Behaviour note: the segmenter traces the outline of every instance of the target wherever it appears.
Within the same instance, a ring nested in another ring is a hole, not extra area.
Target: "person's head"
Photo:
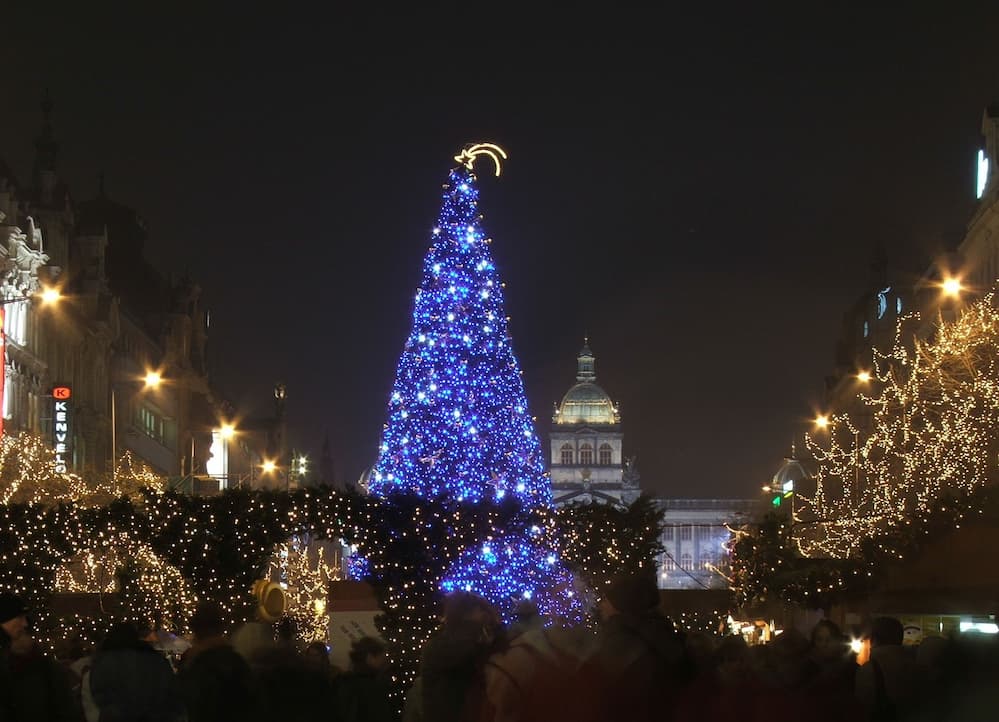
[[[473,593],[460,591],[448,594],[444,600],[444,620],[447,624],[466,622],[492,627],[499,625],[499,615],[487,600]]]
[[[539,617],[539,610],[537,604],[532,600],[525,599],[518,602],[514,605],[513,612],[514,616],[517,621],[525,622],[534,620]]]
[[[0,639],[3,643],[9,640],[12,644],[24,638],[28,633],[27,607],[22,599],[16,595],[8,592],[2,592],[0,596],[0,626],[6,639]]]
[[[599,603],[598,610],[602,619],[606,620],[619,614],[629,616],[640,616],[648,613],[656,609],[660,603],[659,591],[652,577],[645,575],[619,575],[612,580],[601,596]]]
[[[307,663],[315,667],[326,670],[330,668],[329,650],[326,644],[320,641],[316,641],[308,644],[304,651],[304,657]]]
[[[138,647],[140,642],[140,634],[136,625],[130,622],[122,622],[114,625],[109,629],[101,645],[101,651],[109,651],[125,649],[134,649]]]
[[[190,622],[190,626],[195,639],[200,641],[225,635],[225,625],[223,611],[219,604],[211,601],[204,601],[198,604]]]
[[[741,636],[731,635],[724,638],[715,648],[712,660],[719,679],[723,684],[729,684],[743,680],[751,666],[750,652],[747,644]]]
[[[877,617],[872,620],[869,636],[872,649],[885,646],[901,646],[903,641],[904,633],[904,629],[902,624],[899,620],[892,617]]]
[[[297,625],[293,617],[287,616],[283,616],[277,623],[277,636],[280,641],[285,642],[292,642],[296,639],[297,631]]]
[[[370,671],[377,672],[382,671],[388,667],[388,658],[385,644],[376,638],[366,636],[358,639],[353,642],[349,655],[352,668],[356,671]]]
[[[838,626],[829,619],[821,619],[813,628],[811,634],[811,643],[814,653],[821,657],[828,657],[839,656],[845,652],[844,638]]]

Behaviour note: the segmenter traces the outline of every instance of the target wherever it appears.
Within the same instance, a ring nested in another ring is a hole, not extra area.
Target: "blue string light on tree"
[[[371,493],[388,498],[396,491],[412,492],[422,497],[477,504],[484,501],[517,502],[522,510],[523,533],[512,532],[492,549],[488,544],[465,551],[440,583],[443,590],[463,589],[479,593],[505,610],[522,597],[543,599],[548,612],[562,614],[579,604],[567,592],[571,582],[555,552],[551,523],[537,521],[551,508],[552,498],[542,450],[527,403],[520,368],[514,353],[504,311],[503,290],[478,211],[479,192],[471,165],[483,154],[494,161],[498,175],[504,152],[493,144],[478,144],[461,151],[445,185],[440,212],[423,265],[423,279],[416,293],[412,329],[400,357],[378,458],[370,482]],[[557,598],[550,596],[553,589],[562,589]]]

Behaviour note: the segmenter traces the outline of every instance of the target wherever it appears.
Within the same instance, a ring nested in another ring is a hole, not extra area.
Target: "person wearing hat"
[[[598,610],[601,621],[594,653],[584,666],[584,677],[593,697],[589,710],[594,720],[611,719],[625,719],[636,722],[669,719],[669,711],[688,674],[686,656],[683,645],[672,624],[659,609],[659,592],[653,577],[644,575],[619,575],[610,582],[599,599]]]
[[[75,704],[67,671],[55,660],[42,652],[30,634],[27,607],[21,598],[9,592],[0,592],[0,718],[6,722],[80,722],[82,713]]]

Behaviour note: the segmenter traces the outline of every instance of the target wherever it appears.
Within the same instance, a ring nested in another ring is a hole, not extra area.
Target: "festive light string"
[[[857,553],[861,544],[879,531],[906,522],[913,514],[926,512],[937,498],[946,493],[967,493],[995,480],[994,447],[998,439],[994,421],[999,411],[999,311],[994,307],[994,292],[969,304],[954,320],[939,319],[927,340],[909,335],[910,324],[920,322],[916,314],[899,321],[892,351],[874,353],[873,391],[858,395],[858,402],[867,409],[868,425],[847,413],[833,413],[826,433],[809,434],[805,441],[818,464],[814,494],[802,493],[794,540],[805,556],[847,558]]]

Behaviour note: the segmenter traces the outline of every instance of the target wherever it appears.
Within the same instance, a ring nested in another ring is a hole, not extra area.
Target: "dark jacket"
[[[483,667],[492,650],[493,642],[482,625],[469,622],[450,622],[444,624],[432,633],[423,651],[420,674],[422,680],[423,718],[429,722],[460,722],[477,718],[484,696]]]
[[[342,722],[392,722],[399,719],[390,701],[390,686],[386,676],[369,669],[358,669],[340,675],[336,681],[337,704]]]
[[[580,683],[594,696],[589,708],[593,720],[621,719],[636,722],[670,719],[667,711],[686,682],[689,672],[684,648],[671,622],[656,610],[639,616],[617,614],[603,624],[598,634],[594,655],[584,664]]]
[[[28,655],[15,655],[10,653],[5,640],[0,640],[0,719],[4,722],[81,722],[82,715],[73,698],[69,674],[57,661],[45,655],[36,647]]]
[[[182,660],[178,679],[189,722],[245,722],[259,718],[256,713],[257,701],[249,664],[224,640],[217,640],[209,644],[192,647]]]
[[[165,657],[145,642],[138,642],[132,647],[103,650],[97,653],[90,668],[89,681],[91,695],[100,712],[101,722],[172,722],[183,717],[183,709],[171,666]]]

